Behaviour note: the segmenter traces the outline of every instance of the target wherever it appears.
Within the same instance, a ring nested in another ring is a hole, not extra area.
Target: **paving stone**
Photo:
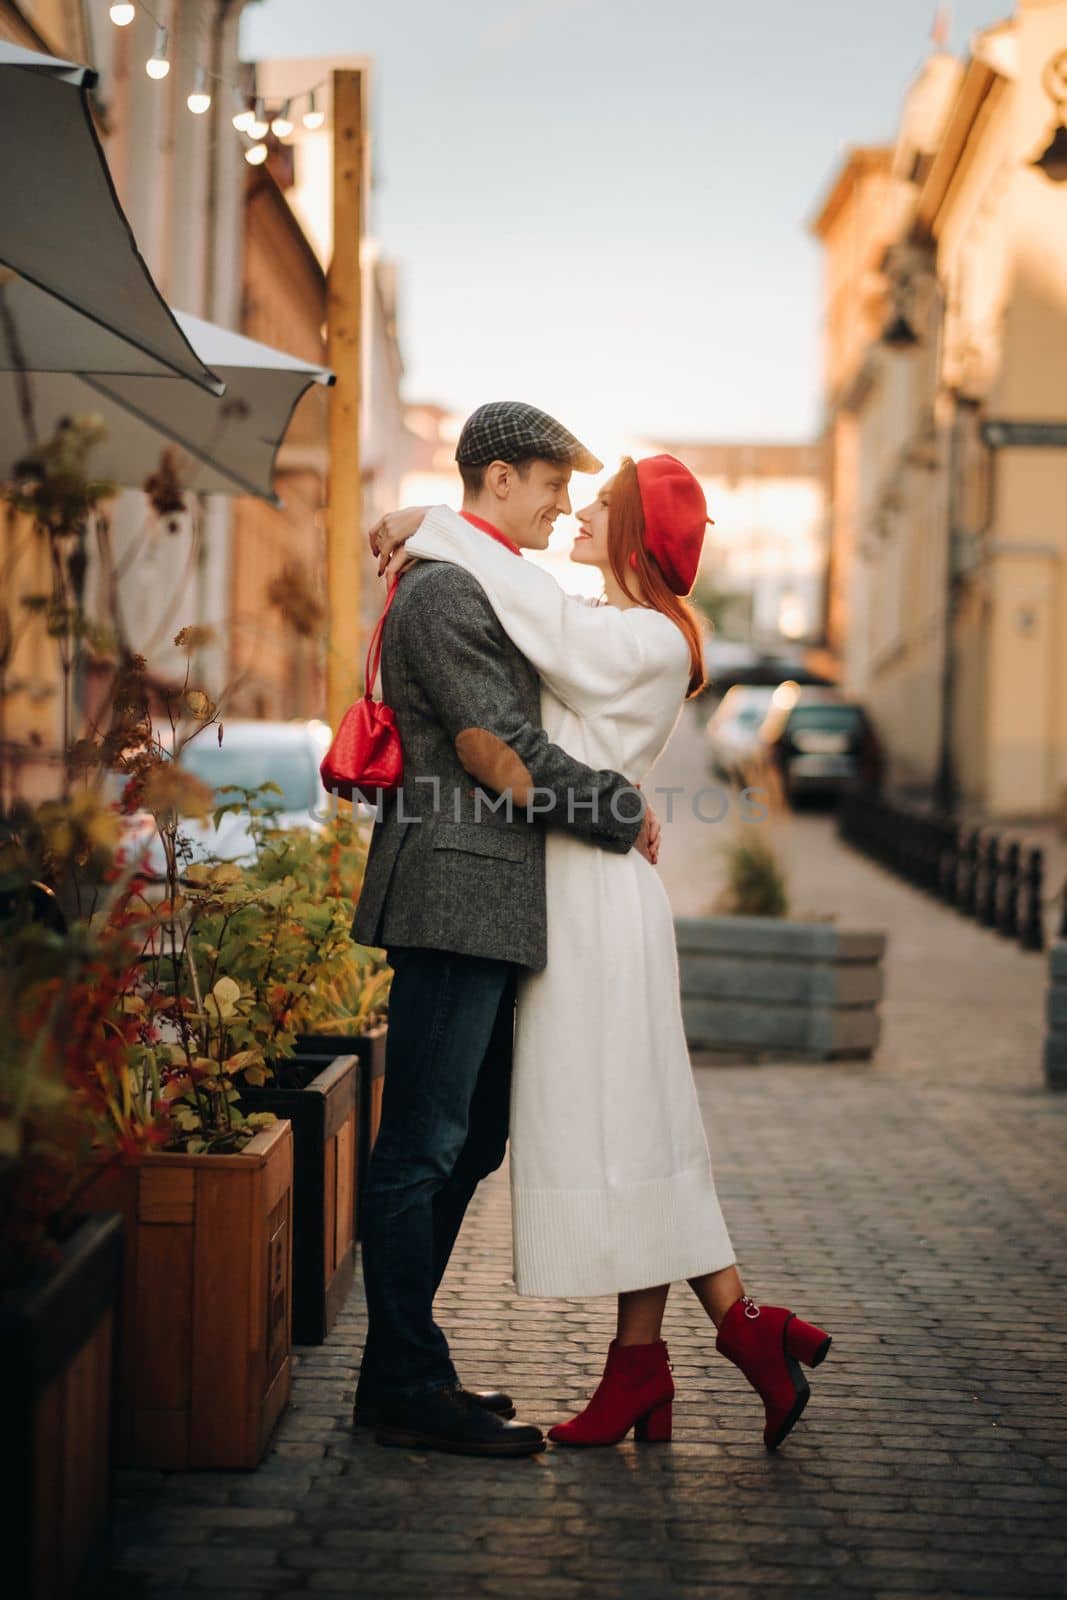
[[[798,817],[791,852],[798,903],[889,932],[882,1045],[872,1062],[723,1064],[698,1056],[694,1067],[719,1189],[748,1289],[769,1303],[788,1304],[835,1334],[830,1357],[811,1377],[813,1399],[794,1433],[773,1456],[761,1446],[762,1407],[742,1376],[714,1351],[714,1330],[685,1284],[671,1290],[665,1326],[678,1388],[672,1445],[547,1453],[521,1462],[498,1462],[383,1449],[348,1424],[366,1321],[360,1279],[326,1347],[297,1351],[292,1405],[259,1472],[224,1474],[120,1473],[119,1555],[104,1600],[163,1595],[399,1598],[463,1600],[783,1600],[801,1593],[823,1600],[1036,1600],[1064,1594],[1067,1379],[1061,1324],[1067,1289],[1066,1098],[1044,1092],[1040,1054],[1045,980],[1041,961],[963,921],[836,843],[827,817]],[[506,1166],[477,1193],[437,1303],[461,1374],[472,1386],[507,1382],[524,1418],[547,1426],[582,1405],[599,1377],[614,1324],[613,1303],[523,1299],[511,1281],[510,1212]],[[665,825],[665,858],[679,844]]]

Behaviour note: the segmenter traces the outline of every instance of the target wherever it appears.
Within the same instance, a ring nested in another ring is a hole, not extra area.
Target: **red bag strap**
[[[372,633],[365,664],[364,693],[367,699],[373,698],[374,685],[376,680],[380,662],[384,624],[397,590],[400,574],[395,574],[387,594],[385,605]]]

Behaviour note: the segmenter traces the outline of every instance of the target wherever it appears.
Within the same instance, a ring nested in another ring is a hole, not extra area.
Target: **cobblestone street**
[[[836,843],[828,815],[794,818],[788,848],[796,906],[890,931],[882,1046],[873,1061],[827,1065],[694,1063],[720,1192],[749,1291],[825,1325],[835,1338],[801,1423],[775,1456],[763,1450],[761,1405],[738,1371],[714,1352],[714,1331],[685,1285],[673,1289],[666,1326],[677,1388],[674,1443],[577,1452],[554,1447],[527,1461],[496,1463],[383,1449],[347,1427],[365,1322],[360,1286],[326,1346],[299,1352],[293,1401],[269,1458],[256,1474],[122,1474],[121,1563],[108,1594],[425,1596],[510,1596],[565,1600],[819,1596],[1061,1596],[1066,1592],[1067,1366],[1064,1355],[1067,1099],[1044,1091],[1040,1060],[1046,962],[956,917]],[[476,1197],[437,1305],[465,1381],[509,1387],[524,1418],[546,1427],[577,1408],[594,1387],[613,1328],[613,1304],[520,1300],[511,1286],[509,1195],[505,1168]],[[696,911],[692,837],[668,827],[663,867],[678,910]],[[689,712],[657,781],[692,782],[698,762]]]

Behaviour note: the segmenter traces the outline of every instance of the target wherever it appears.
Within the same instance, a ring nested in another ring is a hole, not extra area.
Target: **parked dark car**
[[[760,729],[760,740],[767,759],[777,768],[786,797],[791,801],[804,794],[836,795],[857,785],[879,788],[882,780],[884,761],[882,747],[863,704],[835,690],[799,687],[793,695],[773,703]]]
[[[705,733],[710,771],[716,776],[743,781],[746,764],[760,753],[759,733],[776,691],[775,687],[737,684],[727,690],[707,722]]]

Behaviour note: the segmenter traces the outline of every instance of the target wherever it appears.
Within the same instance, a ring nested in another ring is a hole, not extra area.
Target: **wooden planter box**
[[[360,1237],[360,1223],[369,1157],[377,1138],[380,1121],[386,1066],[387,1024],[382,1024],[363,1035],[298,1035],[296,1043],[297,1054],[318,1057],[349,1053],[355,1054],[359,1062],[359,1084],[358,1143],[355,1190],[355,1237]]]
[[[122,1221],[114,1214],[86,1218],[63,1246],[61,1260],[23,1287],[0,1296],[0,1359],[4,1378],[0,1390],[0,1455],[7,1536],[4,1553],[5,1591],[28,1600],[60,1600],[90,1591],[106,1566],[111,1503],[113,1408],[113,1346],[122,1262]]]
[[[840,929],[833,925],[754,916],[724,916],[675,920],[685,1034],[690,1048],[727,1050],[733,1053],[817,1059],[871,1056],[881,1035],[877,1006],[883,992],[882,960],[887,942],[883,932]]]
[[[355,1224],[359,1062],[353,1053],[323,1063],[316,1059],[288,1060],[274,1064],[281,1082],[241,1090],[241,1107],[246,1112],[271,1111],[291,1122],[293,1133],[293,1341],[298,1344],[321,1344],[330,1332],[352,1284],[355,1259]]]
[[[292,1134],[285,1120],[262,1131],[237,1155],[147,1154],[137,1165],[103,1167],[88,1191],[88,1205],[121,1212],[125,1222],[122,1310],[120,1322],[117,1459],[122,1464],[161,1469],[255,1467],[261,1459],[290,1390]]]

